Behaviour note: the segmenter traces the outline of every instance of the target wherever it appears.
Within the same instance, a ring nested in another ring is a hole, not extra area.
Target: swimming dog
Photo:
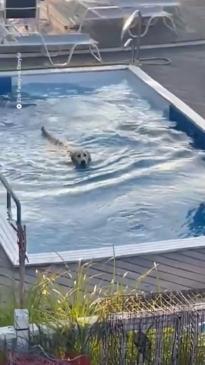
[[[86,150],[82,149],[77,149],[73,148],[68,144],[67,143],[60,140],[49,133],[44,127],[41,128],[42,134],[43,136],[54,145],[59,147],[62,148],[67,151],[69,155],[74,166],[78,167],[85,168],[88,166],[91,161],[91,157],[90,153]]]

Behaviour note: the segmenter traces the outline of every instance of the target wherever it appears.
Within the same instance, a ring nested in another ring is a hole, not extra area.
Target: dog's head
[[[86,150],[76,150],[70,153],[71,159],[73,163],[76,167],[85,168],[88,166],[91,161],[91,157],[90,153]]]

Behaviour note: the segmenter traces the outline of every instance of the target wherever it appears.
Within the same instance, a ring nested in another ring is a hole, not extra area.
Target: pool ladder
[[[12,227],[16,232],[17,236],[17,242],[19,249],[19,274],[20,278],[19,289],[19,296],[20,306],[23,307],[24,303],[24,289],[25,267],[25,262],[27,258],[26,251],[26,227],[22,225],[21,205],[20,201],[12,189],[6,178],[1,174],[0,175],[0,181],[3,187],[5,188],[7,196],[7,218]],[[16,208],[16,220],[12,220],[12,200],[15,204]]]
[[[135,10],[125,21],[121,32],[121,42],[123,42],[123,46],[124,48],[131,47],[131,60],[128,62],[130,63],[138,66],[144,63],[156,65],[168,65],[172,62],[169,58],[163,57],[140,58],[141,50],[142,27],[142,16],[140,11],[139,10]],[[126,34],[128,35],[128,39],[124,42],[124,39]]]
[[[122,29],[121,36],[121,41],[123,41],[126,33],[128,34],[128,38],[124,44],[122,45],[126,48],[131,45],[131,64],[139,63],[140,61],[140,54],[141,38],[142,20],[141,13],[139,10],[135,10],[125,21]]]

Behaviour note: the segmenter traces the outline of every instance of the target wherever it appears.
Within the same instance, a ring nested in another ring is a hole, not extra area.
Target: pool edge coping
[[[83,261],[101,260],[113,257],[118,258],[132,256],[137,256],[145,254],[159,254],[174,251],[181,251],[185,249],[192,249],[205,247],[205,239],[204,235],[199,237],[193,237],[182,239],[167,240],[116,246],[108,246],[92,249],[86,249],[54,252],[32,253],[28,255],[28,262],[25,266],[40,266],[50,264],[59,264]],[[196,112],[179,98],[169,91],[145,72],[139,67],[134,65],[115,65],[103,66],[81,67],[61,69],[27,70],[22,71],[22,75],[28,75],[58,73],[64,73],[68,72],[72,73],[83,72],[125,70],[129,70],[142,81],[149,86],[159,95],[171,105],[173,105],[178,109],[200,129],[205,133],[205,119]],[[9,249],[4,241],[1,245],[14,267],[19,267],[19,259],[18,245],[15,243],[10,244]],[[16,76],[18,71],[1,71],[0,75],[9,76]]]
[[[41,266],[54,264],[55,265],[82,262],[99,261],[113,258],[117,259],[136,256],[168,253],[194,249],[205,248],[205,239],[204,235],[199,237],[192,237],[188,238],[158,241],[124,245],[116,246],[108,246],[92,249],[86,249],[54,252],[32,253],[27,255],[28,261],[26,262],[26,266]],[[8,250],[2,245],[4,250],[13,266],[19,268],[19,256],[18,247],[15,242]]]

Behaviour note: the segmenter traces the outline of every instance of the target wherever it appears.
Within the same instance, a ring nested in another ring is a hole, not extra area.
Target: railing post
[[[137,31],[135,34],[132,29],[132,24],[130,24],[130,29],[129,27],[128,32],[132,40],[133,45],[132,50],[132,61],[131,59],[132,64],[135,64],[135,60],[137,60],[138,64],[140,63],[140,54],[141,40],[142,22],[141,12],[139,10],[134,12],[135,18],[133,19],[137,21],[136,27],[137,25]]]
[[[21,221],[21,206],[19,202],[17,204],[16,202],[17,210],[17,227],[19,224],[20,226],[22,222]]]
[[[12,217],[11,210],[11,195],[9,191],[7,189],[7,212],[8,218],[10,221]]]
[[[136,52],[137,52],[136,58],[138,62],[139,64],[140,62],[140,58],[141,44],[141,40],[142,24],[142,18],[141,13],[142,12],[138,11],[138,16],[137,33],[137,34]]]
[[[25,225],[23,228],[20,224],[19,226],[17,226],[18,239],[19,249],[19,275],[20,279],[19,284],[19,300],[20,308],[24,308],[25,290],[25,270],[26,250],[26,229]]]
[[[27,352],[29,347],[29,314],[27,309],[15,309],[14,314],[14,327],[16,331],[16,350],[19,352]]]

